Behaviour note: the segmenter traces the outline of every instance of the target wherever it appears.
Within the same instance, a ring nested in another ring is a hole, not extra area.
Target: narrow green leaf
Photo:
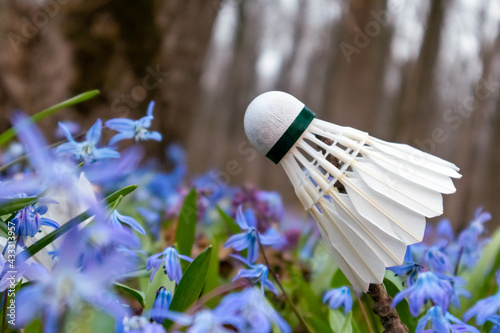
[[[396,309],[400,317],[402,322],[407,326],[410,332],[414,332],[418,323],[417,318],[413,317],[410,312],[409,307],[408,301],[405,299],[396,305]],[[397,280],[393,281],[394,276],[392,272],[387,272],[383,282],[388,294],[393,297],[402,290],[402,286],[399,288],[400,282],[399,284]]]
[[[91,99],[99,94],[99,90],[91,90],[93,91],[88,91],[73,97],[67,100],[41,111],[34,115],[29,118],[30,121],[34,123],[54,113],[59,110],[82,102]],[[9,142],[16,134],[16,128],[12,127],[0,135],[0,146],[5,144]]]
[[[203,290],[203,295],[211,291],[219,286],[219,268],[220,264],[219,260],[218,255],[219,242],[217,237],[212,237],[212,245],[216,250],[212,252],[208,270],[207,274],[207,278]],[[206,304],[210,307],[215,307],[218,301],[218,298],[213,298]]]
[[[353,332],[352,323],[352,311],[348,313],[344,321],[344,323],[340,331],[340,333],[351,333]]]
[[[0,216],[6,215],[7,214],[16,212],[21,209],[30,205],[34,204],[38,201],[39,197],[30,197],[28,198],[17,198],[2,200],[0,202]]]
[[[114,285],[119,289],[124,291],[128,293],[136,299],[140,303],[143,308],[145,307],[145,297],[146,297],[145,293],[130,287],[118,282],[115,282]]]
[[[172,302],[169,309],[173,311],[182,312],[186,310],[197,300],[200,295],[206,280],[212,253],[212,246],[210,246],[204,251],[191,263],[181,279],[173,297]],[[166,320],[163,327],[168,328],[172,325],[171,321]]]
[[[8,225],[3,220],[0,224],[0,237],[7,238],[8,238]]]
[[[36,242],[23,251],[23,255],[26,254],[25,260],[32,256],[38,252],[53,241],[75,226],[92,216],[91,210],[87,210],[82,213],[71,219],[59,228],[53,231]],[[127,195],[137,188],[137,185],[130,185],[111,194],[102,201],[102,205],[110,205],[121,196],[125,196]],[[20,260],[20,257],[15,260]]]
[[[240,228],[231,217],[226,214],[221,208],[217,206],[217,208],[218,212],[222,219],[225,223],[231,232],[231,233],[236,234],[240,233],[241,232]]]
[[[193,187],[186,197],[180,213],[176,229],[175,240],[177,244],[177,249],[179,253],[190,257],[195,238],[196,227],[197,217],[197,198],[196,189]]]

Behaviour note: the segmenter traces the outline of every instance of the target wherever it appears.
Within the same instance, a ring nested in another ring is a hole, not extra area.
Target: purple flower
[[[257,260],[259,253],[258,236],[262,245],[271,245],[279,243],[282,239],[282,236],[278,234],[275,230],[271,228],[264,234],[258,233],[256,229],[257,225],[256,218],[252,210],[248,209],[243,213],[242,206],[239,206],[237,211],[236,222],[242,230],[245,230],[246,232],[231,236],[225,244],[224,247],[232,247],[237,251],[241,251],[247,248],[247,262],[251,264]]]
[[[352,310],[353,301],[352,299],[351,292],[349,288],[345,286],[339,288],[333,289],[329,291],[324,295],[323,299],[323,303],[328,302],[330,309],[336,309],[344,305],[344,313],[346,314]]]
[[[421,306],[429,300],[447,311],[449,305],[449,301],[452,291],[452,287],[449,281],[443,279],[430,271],[419,274],[415,283],[415,284],[400,292],[394,297],[392,305],[394,307],[406,297],[409,296],[410,313],[414,316],[418,316]]]
[[[422,317],[418,323],[415,333],[430,332],[442,333],[447,332],[455,332],[457,333],[462,332],[479,333],[479,330],[471,326],[464,323],[460,320],[447,312],[443,315],[442,309],[437,305],[431,308],[427,311],[426,315]],[[432,330],[424,330],[426,325],[430,320],[432,323]]]
[[[144,230],[140,224],[134,219],[132,217],[121,215],[115,208],[112,213],[109,219],[109,223],[113,225],[114,227],[119,229],[122,228],[122,227],[121,223],[129,225],[132,228],[136,231],[143,235],[145,235],[146,234]]]
[[[164,314],[169,308],[172,301],[172,295],[170,291],[167,291],[163,286],[157,291],[157,295],[153,304],[151,312],[151,318],[155,323],[163,324],[163,322],[166,318]]]
[[[240,205],[253,210],[257,217],[259,231],[264,232],[274,223],[280,222],[284,215],[284,210],[280,194],[276,192],[270,192],[262,191],[253,186],[243,186],[233,195],[232,206],[237,209]]]
[[[253,265],[244,258],[238,255],[233,255],[231,256],[243,262],[248,265],[251,269],[240,269],[236,276],[233,278],[233,282],[241,278],[246,278],[250,280],[254,284],[260,283],[262,292],[264,293],[264,286],[275,294],[279,294],[277,290],[273,283],[269,280],[267,278],[269,272],[268,267],[262,264]]]
[[[125,118],[117,118],[106,121],[105,126],[119,132],[110,141],[110,145],[125,139],[129,139],[133,138],[136,142],[140,141],[151,140],[161,141],[162,137],[161,133],[149,131],[153,118],[154,101],[151,101],[148,106],[147,115],[138,120],[132,120]]]
[[[97,148],[96,146],[99,141],[101,136],[102,124],[101,120],[99,118],[94,125],[89,130],[86,135],[86,140],[82,142],[76,142],[73,138],[68,128],[63,123],[59,123],[59,127],[63,130],[68,141],[67,143],[64,143],[57,147],[56,152],[60,154],[66,153],[70,153],[78,160],[82,160],[86,163],[90,163],[98,160],[112,158],[119,158],[121,155],[112,148],[104,147],[106,148]]]
[[[178,254],[177,250],[173,247],[167,247],[163,252],[155,254],[149,257],[147,261],[147,271],[153,269],[150,278],[151,283],[154,277],[154,276],[163,263],[165,267],[165,273],[167,274],[170,281],[174,281],[178,284],[182,277],[182,269],[180,263],[180,259],[182,259],[191,262],[194,260],[187,256]]]
[[[469,321],[472,317],[476,316],[476,324],[480,325],[484,324],[489,318],[491,316],[496,315],[500,306],[500,292],[496,292],[498,293],[485,299],[480,300],[471,308],[464,314],[464,320]]]

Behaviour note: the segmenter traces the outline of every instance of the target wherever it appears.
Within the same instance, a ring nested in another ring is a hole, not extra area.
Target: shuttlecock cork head
[[[276,91],[270,91],[262,94],[255,98],[249,105],[246,111],[244,119],[244,126],[247,137],[256,149],[277,164],[281,160],[300,137],[314,118],[314,113],[310,110],[300,101],[293,96],[284,92]]]

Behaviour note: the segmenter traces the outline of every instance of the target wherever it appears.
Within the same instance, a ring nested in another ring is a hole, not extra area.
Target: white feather
[[[362,178],[365,183],[374,190],[389,198],[414,211],[427,217],[434,217],[443,214],[443,205],[441,193],[429,189],[409,181],[395,174],[391,174],[382,169],[375,164],[361,160],[352,166],[355,175],[359,174],[359,178]]]
[[[392,173],[400,176],[410,181],[441,193],[448,194],[454,193],[456,190],[452,180],[449,176],[430,170],[418,165],[410,163],[393,156],[368,148],[364,148],[362,151],[363,156],[367,161],[375,163],[379,166]]]

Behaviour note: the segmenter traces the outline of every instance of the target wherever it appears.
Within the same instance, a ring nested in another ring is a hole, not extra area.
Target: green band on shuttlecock
[[[305,106],[304,107],[299,114],[285,132],[265,156],[276,164],[278,164],[281,160],[288,152],[293,146],[304,132],[315,117],[315,113],[313,112]]]

